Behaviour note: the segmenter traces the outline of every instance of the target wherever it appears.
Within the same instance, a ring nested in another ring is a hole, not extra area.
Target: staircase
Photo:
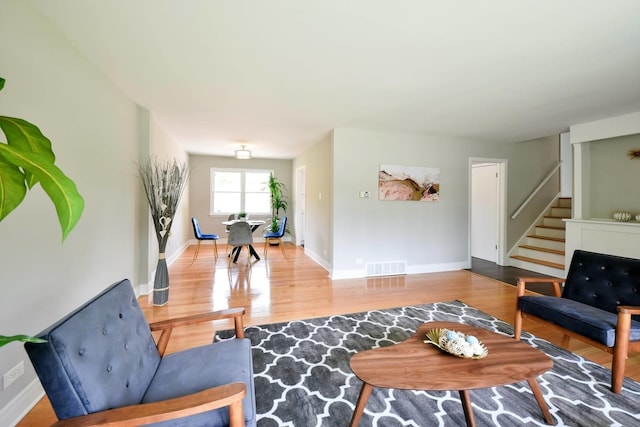
[[[541,219],[519,243],[511,255],[511,266],[520,268],[555,277],[565,277],[565,223],[562,219],[571,218],[571,198],[559,198],[554,206],[550,207]]]

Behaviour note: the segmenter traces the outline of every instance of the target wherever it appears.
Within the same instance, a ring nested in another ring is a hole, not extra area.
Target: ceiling
[[[229,156],[244,143],[259,158],[293,158],[327,135],[333,128],[349,126],[383,131],[506,142],[513,142],[551,135],[567,130],[569,125],[640,111],[640,1],[634,0],[465,0],[329,0],[317,1],[295,0],[29,0],[74,46],[136,103],[149,109],[160,126],[189,152]]]

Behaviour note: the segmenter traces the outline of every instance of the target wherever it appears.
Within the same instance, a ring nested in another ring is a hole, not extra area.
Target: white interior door
[[[493,262],[497,262],[498,250],[498,209],[499,205],[498,200],[499,183],[498,174],[498,164],[494,163],[479,163],[472,165],[471,200],[471,256]]]

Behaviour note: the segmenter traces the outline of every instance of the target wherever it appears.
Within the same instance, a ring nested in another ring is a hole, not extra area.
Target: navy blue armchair
[[[38,335],[48,342],[41,344],[26,343],[25,348],[60,422],[55,425],[125,425],[184,426],[256,426],[252,359],[250,341],[244,338],[243,321],[244,308],[237,308],[148,324],[127,279],[114,284],[73,312]],[[234,319],[236,339],[196,347],[164,355],[168,341],[174,327],[221,319]],[[152,331],[159,331],[157,345],[152,335]]]
[[[627,356],[630,351],[640,351],[640,259],[629,258],[580,250],[576,250],[572,257],[566,280],[530,277],[517,278],[517,297],[514,324],[514,338],[520,339],[524,317],[544,322],[549,326],[561,330],[564,334],[575,338],[613,354],[612,365],[611,390],[620,394],[624,377]],[[555,296],[525,295],[526,284],[547,282],[552,284]]]

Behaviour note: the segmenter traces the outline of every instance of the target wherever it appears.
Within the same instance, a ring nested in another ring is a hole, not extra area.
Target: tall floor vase
[[[155,273],[153,295],[153,305],[160,306],[167,304],[169,295],[169,278],[168,269],[164,253],[160,253]]]

